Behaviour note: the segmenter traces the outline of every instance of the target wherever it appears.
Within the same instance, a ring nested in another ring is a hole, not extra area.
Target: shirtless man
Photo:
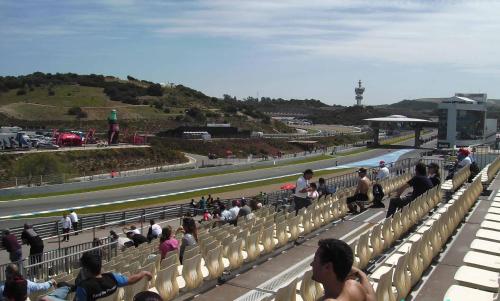
[[[365,210],[364,204],[368,201],[368,192],[371,186],[371,182],[367,176],[367,169],[361,168],[357,171],[359,178],[358,183],[354,196],[348,197],[346,201],[349,209],[349,213],[359,213]],[[355,209],[357,204],[360,208],[359,212]]]
[[[336,300],[341,301],[376,301],[376,295],[365,273],[358,269],[352,266],[353,262],[353,253],[351,249],[345,242],[335,239],[325,239],[319,241],[317,250],[315,254],[313,262],[311,263],[313,275],[312,279],[322,284],[324,289],[324,296],[319,300],[330,301]]]

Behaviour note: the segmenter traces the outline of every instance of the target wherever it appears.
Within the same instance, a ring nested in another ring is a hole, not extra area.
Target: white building
[[[486,104],[487,95],[482,93],[474,94],[456,93],[454,96],[439,104],[438,143],[438,148],[452,148],[494,143],[496,135],[497,123],[497,119],[486,119],[486,113],[487,109]]]

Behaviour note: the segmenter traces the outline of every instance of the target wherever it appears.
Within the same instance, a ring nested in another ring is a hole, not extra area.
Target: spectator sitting
[[[233,200],[232,203],[232,208],[230,209],[229,210],[231,214],[231,221],[236,221],[238,217],[240,208],[239,206],[240,204],[238,200]]]
[[[161,258],[162,260],[166,257],[167,253],[171,251],[178,250],[179,246],[179,242],[178,241],[173,235],[171,226],[167,225],[167,226],[163,228],[162,233],[160,238],[160,242],[159,249],[161,254]]]
[[[10,232],[11,231],[7,229],[3,231],[2,242],[3,247],[6,249],[9,254],[9,258],[11,262],[17,262],[21,260],[22,258],[22,250],[21,246],[18,242],[16,236]]]
[[[248,203],[246,199],[244,198],[242,198],[240,202],[241,207],[240,208],[238,212],[238,217],[245,217],[250,214],[251,214],[252,210],[248,205]]]
[[[228,222],[232,220],[232,213],[228,210],[224,204],[221,204],[220,207],[221,214],[220,215],[220,219],[221,221]]]
[[[427,173],[425,164],[420,162],[415,167],[415,176],[411,179],[397,191],[397,197],[390,200],[389,206],[386,218],[391,217],[395,213],[398,208],[402,208],[408,204],[416,198],[424,193],[433,187],[431,180],[427,177]],[[412,195],[401,198],[401,194],[410,187],[413,187]]]
[[[101,270],[102,265],[101,258],[90,252],[85,252],[80,259],[81,270],[79,276],[81,281],[76,282],[76,290],[75,301],[92,301],[110,296],[120,287],[122,287],[136,283],[145,277],[150,281],[152,278],[152,274],[147,271],[142,271],[130,276],[126,276],[119,273],[102,273]],[[72,287],[68,286],[57,288],[54,292],[40,299],[42,301],[61,301],[66,299]]]
[[[188,246],[192,246],[197,245],[198,241],[197,231],[196,224],[193,218],[188,217],[183,219],[183,223],[184,235],[182,239],[182,243],[180,248],[179,257],[181,263],[183,262],[182,261],[185,249]]]
[[[376,181],[380,181],[382,180],[390,177],[390,172],[385,163],[385,161],[380,161],[379,164],[379,171],[378,171],[375,179]]]
[[[432,183],[433,187],[439,185],[441,182],[439,169],[439,165],[436,163],[433,162],[428,165],[428,177]]]
[[[147,236],[148,242],[151,242],[152,240],[157,238],[161,236],[162,230],[161,226],[156,223],[155,223],[154,219],[151,219],[150,222],[150,226],[148,230]]]
[[[323,196],[326,198],[327,196],[332,194],[336,191],[335,187],[332,187],[331,189],[327,186],[324,178],[319,178],[318,182],[318,186],[317,190],[319,194],[319,198]]]
[[[365,211],[364,205],[368,200],[368,191],[372,186],[370,181],[367,176],[367,168],[361,168],[357,171],[359,178],[357,187],[354,195],[346,199],[347,205],[349,208],[349,212],[354,214],[359,213]],[[356,205],[360,207],[360,211],[358,212],[356,209]]]
[[[317,250],[312,263],[312,279],[322,284],[324,288],[324,295],[320,300],[357,300],[376,301],[376,297],[375,292],[365,273],[358,269],[352,266],[354,257],[351,248],[345,242],[335,239],[325,239],[319,241]]]
[[[125,233],[129,231],[134,232],[136,234],[141,234],[140,230],[138,229],[137,228],[135,225],[132,225],[129,229],[125,228],[123,228],[123,232]]]
[[[202,221],[209,221],[213,219],[213,217],[208,210],[209,209],[205,209],[203,215]]]
[[[21,275],[19,271],[19,267],[15,264],[8,264],[5,269],[5,275],[6,279],[5,283],[0,285],[0,294],[1,300],[23,301],[28,299],[28,297],[31,293],[48,290],[50,287],[55,286],[56,282],[54,280],[50,280],[46,282],[36,283],[26,279]]]
[[[262,207],[262,204],[256,199],[251,199],[249,205],[251,209],[252,212],[257,210],[261,207]],[[259,206],[260,203],[260,207]]]
[[[310,185],[310,189],[307,193],[308,197],[311,201],[314,201],[318,199],[319,197],[319,192],[318,194],[316,183],[311,183]]]
[[[137,293],[135,296],[134,295],[133,301],[163,301],[162,297],[158,294],[154,292],[150,291],[145,291]]]
[[[126,231],[126,236],[131,240],[132,240],[134,246],[137,247],[141,244],[147,242],[147,238],[140,234],[138,234],[132,231],[128,231],[127,233]]]
[[[92,242],[92,248],[97,248],[95,249],[91,250],[90,252],[100,257],[102,257],[103,253],[102,252],[102,248],[98,248],[99,247],[102,245],[101,240],[100,242],[99,238],[95,237]]]

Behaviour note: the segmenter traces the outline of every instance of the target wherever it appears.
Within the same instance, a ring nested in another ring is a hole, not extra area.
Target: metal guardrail
[[[79,263],[81,255],[86,252],[95,252],[99,254],[103,260],[109,261],[114,257],[118,255],[118,241],[111,242],[107,238],[100,240],[101,242],[106,241],[106,243],[97,246],[92,243],[87,243],[48,252],[44,254],[42,260],[36,260],[33,257],[31,260],[25,259],[16,263],[20,268],[21,273],[28,279],[35,280],[43,280],[64,273],[72,272],[79,268],[80,268]],[[5,269],[8,264],[0,265],[0,281],[5,281]],[[92,244],[89,246],[84,246],[87,244]]]

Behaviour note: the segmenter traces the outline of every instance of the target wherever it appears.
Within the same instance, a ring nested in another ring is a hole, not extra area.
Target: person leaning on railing
[[[145,277],[150,281],[152,278],[152,274],[147,271],[142,271],[133,275],[128,276],[118,273],[102,273],[101,268],[102,266],[101,257],[91,252],[85,252],[80,259],[81,268],[80,272],[75,282],[75,286],[64,284],[57,289],[46,296],[41,298],[40,301],[60,301],[65,300],[71,291],[75,291],[75,301],[92,301],[112,295],[118,288],[130,285],[136,283]]]
[[[55,280],[50,280],[46,282],[36,283],[26,279],[21,275],[19,271],[19,267],[15,264],[8,264],[5,269],[6,280],[4,284],[0,285],[0,300],[17,301],[23,301],[28,299],[28,297],[31,293],[48,290],[51,287],[56,285]]]

